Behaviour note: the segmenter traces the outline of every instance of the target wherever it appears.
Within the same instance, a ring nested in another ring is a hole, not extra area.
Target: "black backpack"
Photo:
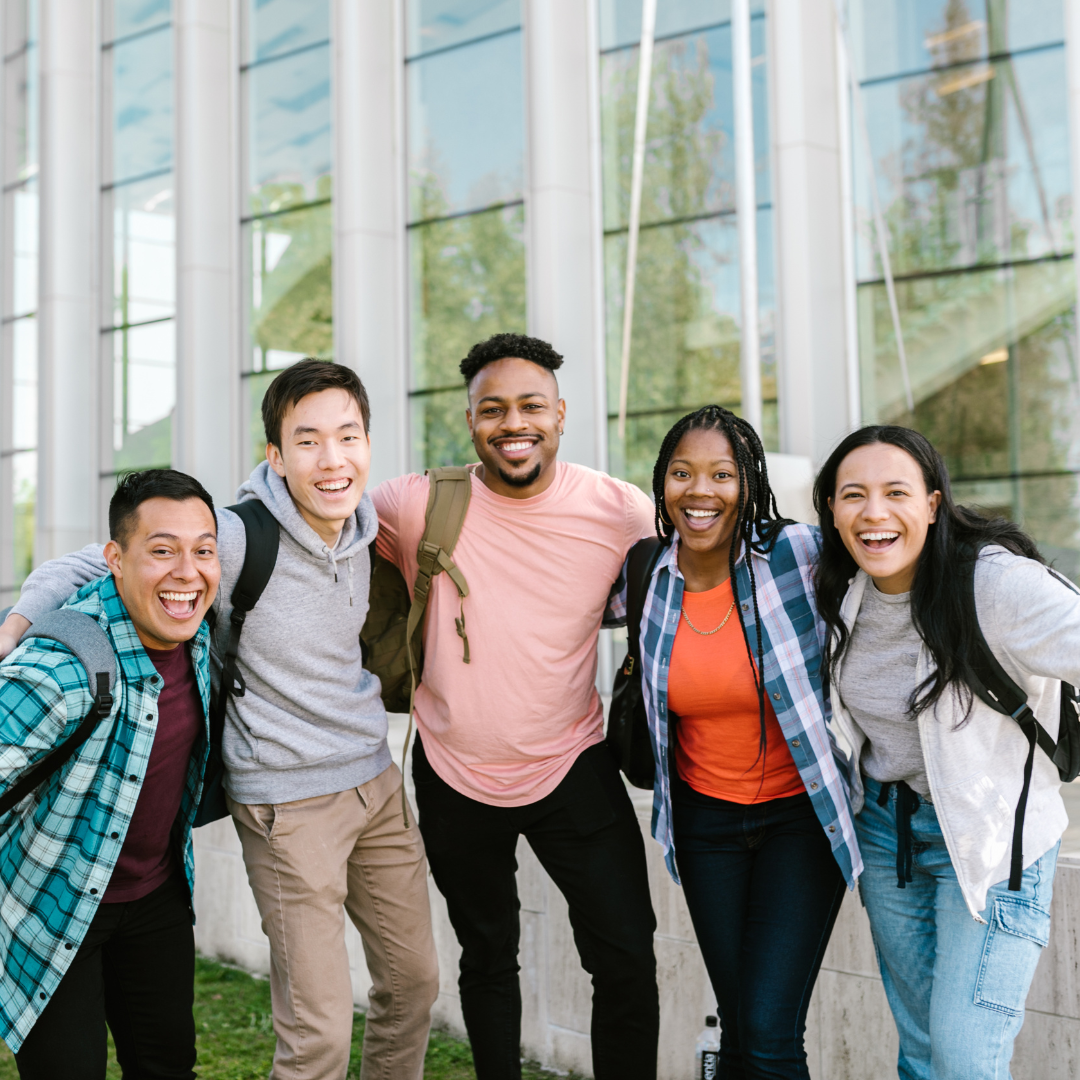
[[[1022,689],[1006,672],[990,648],[980,630],[972,665],[974,678],[970,688],[977,697],[994,710],[1015,720],[1028,739],[1029,748],[1024,768],[1022,791],[1015,811],[1009,884],[1009,890],[1020,890],[1023,867],[1022,843],[1023,828],[1036,744],[1053,761],[1063,782],[1072,782],[1080,773],[1080,700],[1074,686],[1061,682],[1058,740],[1054,740],[1035,716]],[[966,602],[975,610],[974,576],[977,554],[965,561]],[[1047,571],[1073,591],[1080,592],[1071,582],[1047,566]]]
[[[628,652],[614,679],[608,722],[606,741],[628,781],[635,787],[653,790],[655,778],[655,764],[642,690],[640,663],[640,623],[651,577],[662,548],[657,538],[645,538],[632,545],[627,558],[627,609]]]

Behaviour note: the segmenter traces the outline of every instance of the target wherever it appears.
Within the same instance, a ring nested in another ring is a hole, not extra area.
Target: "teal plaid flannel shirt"
[[[0,1037],[16,1052],[51,997],[78,950],[113,873],[141,789],[155,733],[162,680],[142,646],[110,574],[82,587],[66,605],[94,617],[109,636],[116,653],[118,670],[112,711],[61,770],[0,820]],[[93,700],[84,668],[63,645],[47,639],[28,639],[0,664],[0,793],[74,731],[90,709]],[[191,831],[200,796],[208,748],[206,723],[189,764],[179,820],[188,888],[193,891],[194,870]],[[209,698],[209,631],[204,621],[190,646],[205,715]]]
[[[834,856],[851,889],[863,868],[856,838],[849,794],[849,764],[828,727],[832,709],[822,680],[821,664],[826,632],[814,601],[813,572],[819,546],[819,529],[808,525],[795,524],[784,527],[768,555],[752,551],[762,634],[765,689]],[[684,580],[677,563],[678,536],[658,558],[645,600],[640,628],[642,689],[656,763],[651,834],[661,844],[669,874],[678,882],[672,824],[668,695],[668,670],[682,605]],[[741,618],[751,643],[756,639],[749,572],[743,552],[735,565]],[[622,626],[626,619],[626,563],[613,589],[603,625]]]

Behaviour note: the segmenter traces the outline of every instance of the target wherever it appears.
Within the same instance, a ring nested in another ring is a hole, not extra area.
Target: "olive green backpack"
[[[409,723],[402,760],[403,771],[411,735],[415,692],[423,667],[422,623],[433,580],[441,572],[446,571],[459,593],[460,616],[454,619],[457,631],[463,642],[463,663],[470,663],[469,645],[466,633],[463,601],[469,592],[466,580],[451,558],[464,522],[471,493],[470,470],[465,467],[443,467],[427,471],[430,485],[423,533],[418,548],[418,570],[411,597],[401,570],[378,554],[371,544],[371,574],[368,615],[360,635],[365,668],[380,678],[382,699],[388,712],[409,712]]]

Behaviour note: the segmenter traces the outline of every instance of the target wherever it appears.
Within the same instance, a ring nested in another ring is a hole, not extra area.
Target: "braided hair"
[[[735,604],[739,605],[739,593],[735,567],[740,550],[767,554],[771,552],[783,528],[795,522],[781,517],[769,482],[765,453],[759,437],[753,426],[727,409],[717,405],[709,405],[683,417],[671,428],[663,440],[653,472],[656,533],[662,544],[670,545],[675,532],[673,521],[667,512],[664,500],[664,490],[667,471],[676,448],[685,434],[694,430],[718,431],[728,439],[734,455],[739,479],[739,502],[729,554],[729,572]],[[763,758],[766,749],[765,694],[763,678],[763,643],[753,560],[748,557],[746,563],[749,575],[756,634],[756,660],[743,620],[739,619],[758,697],[760,730],[759,758]]]

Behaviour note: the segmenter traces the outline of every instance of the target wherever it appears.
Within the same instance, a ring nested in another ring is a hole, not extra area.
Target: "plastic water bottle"
[[[719,1066],[720,1035],[717,1017],[712,1015],[706,1017],[704,1029],[698,1039],[695,1050],[696,1062],[696,1080],[716,1080]]]

